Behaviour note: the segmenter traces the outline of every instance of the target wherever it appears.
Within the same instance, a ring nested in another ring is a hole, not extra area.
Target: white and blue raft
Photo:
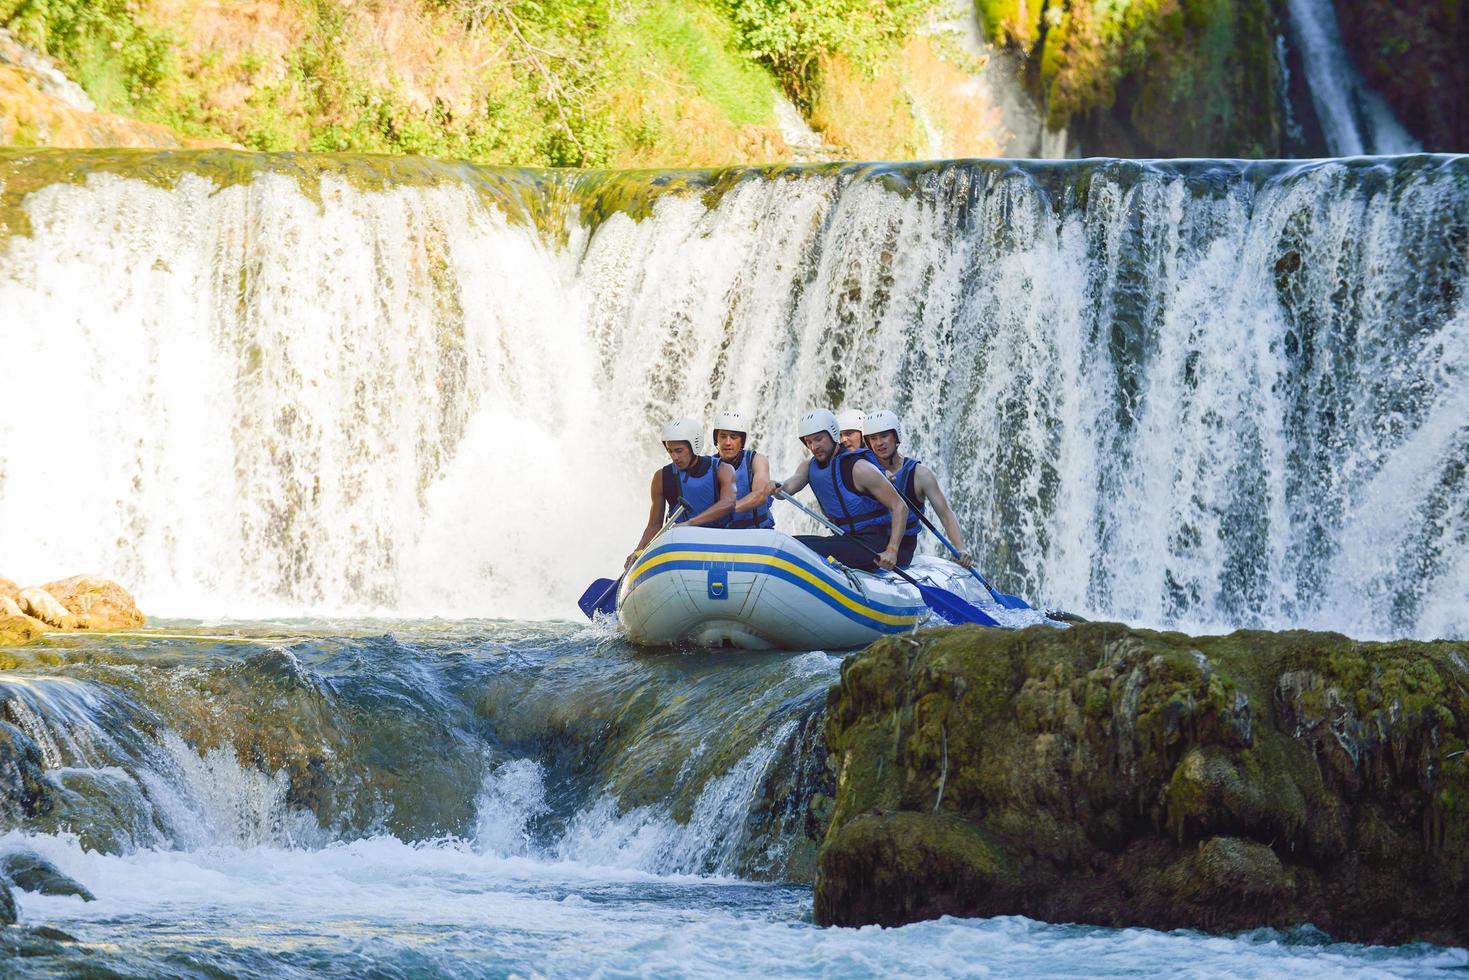
[[[902,572],[862,572],[823,558],[789,535],[773,530],[735,530],[675,526],[658,537],[634,562],[616,588],[615,612],[628,638],[636,643],[654,645],[690,644],[748,649],[847,649],[866,645],[881,637],[954,621],[950,607],[969,610],[962,621],[1014,628],[1052,622],[1046,615],[1003,593],[994,594],[974,575],[954,562],[920,555]]]

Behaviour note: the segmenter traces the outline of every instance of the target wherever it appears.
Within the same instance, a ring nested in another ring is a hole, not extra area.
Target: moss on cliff
[[[1469,867],[1469,763],[1462,751],[1469,725],[1469,676],[1463,643],[1362,643],[1335,634],[1246,632],[1207,638],[1134,630],[1114,624],[1085,624],[1066,631],[1038,628],[1015,633],[966,628],[883,641],[847,663],[829,704],[827,737],[839,789],[818,869],[816,915],[823,922],[901,922],[929,914],[1011,914],[1112,925],[1232,928],[1312,922],[1344,938],[1394,942],[1416,937],[1458,944],[1469,938],[1465,890]],[[905,880],[863,892],[851,875],[873,876],[871,855],[891,852]],[[916,904],[908,895],[947,895],[940,903]],[[965,821],[971,830],[962,832],[940,821]]]
[[[992,42],[1017,50],[1029,59],[1031,81],[1046,108],[1048,127],[1075,129],[1087,154],[1127,156],[1273,156],[1281,154],[1281,130],[1276,96],[1279,70],[1274,56],[1275,14],[1269,0],[1138,0],[1128,3],[1094,4],[1063,0],[978,0],[978,11]]]

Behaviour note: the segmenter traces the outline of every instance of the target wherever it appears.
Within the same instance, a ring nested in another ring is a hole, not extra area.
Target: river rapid
[[[0,679],[5,716],[38,737],[57,788],[52,813],[0,838],[0,849],[31,847],[90,889],[97,901],[17,892],[23,923],[46,923],[78,938],[49,955],[7,964],[18,975],[236,976],[929,975],[1420,975],[1469,967],[1469,951],[1417,946],[1378,949],[1337,943],[1311,928],[1228,937],[1045,924],[1022,918],[932,921],[899,928],[819,929],[810,924],[809,864],[821,794],[832,791],[810,732],[841,659],[823,652],[714,655],[632,649],[607,627],[538,623],[301,621],[221,625],[153,623],[150,638],[67,637],[48,641]]]
[[[628,174],[516,171],[392,159],[242,153],[0,152],[0,573],[29,585],[88,569],[121,580],[154,618],[139,636],[53,635],[7,653],[0,672],[0,716],[36,741],[46,764],[49,807],[0,836],[0,849],[32,847],[96,894],[96,902],[17,891],[22,924],[56,926],[80,940],[4,966],[29,975],[791,975],[968,974],[1415,975],[1469,967],[1465,950],[1338,945],[1312,928],[1224,937],[1044,924],[1017,918],[822,931],[809,923],[815,852],[835,789],[821,738],[821,713],[842,655],[633,649],[610,624],[574,624],[576,595],[620,566],[642,523],[663,419],[743,407],[778,475],[800,458],[794,420],[811,405],[890,407],[905,415],[907,448],[936,469],[992,578],[1038,605],[1188,632],[1308,626],[1368,636],[1469,637],[1469,158],[1424,155],[1307,162],[963,162]],[[802,517],[778,505],[782,529],[809,531]]]

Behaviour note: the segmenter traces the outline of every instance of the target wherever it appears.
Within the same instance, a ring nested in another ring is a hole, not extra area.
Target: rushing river
[[[841,659],[823,652],[741,655],[631,649],[610,625],[569,624],[584,585],[615,570],[638,535],[663,419],[743,407],[779,474],[800,458],[794,420],[812,404],[893,407],[906,416],[908,449],[934,465],[996,583],[1048,606],[1179,630],[1319,626],[1362,636],[1469,637],[1469,157],[1416,156],[1300,163],[977,162],[666,174],[543,173],[373,158],[0,151],[0,575],[31,584],[86,570],[118,578],[156,618],[136,637],[53,635],[16,652],[0,674],[0,712],[43,753],[49,805],[0,836],[0,850],[30,846],[95,893],[96,902],[18,892],[22,923],[56,926],[81,941],[4,968],[41,974],[205,975],[978,974],[1406,975],[1469,967],[1465,950],[1341,946],[1311,929],[1221,937],[994,920],[828,931],[809,924],[814,859],[834,789],[821,738],[822,711]]]
[[[0,850],[29,845],[95,893],[96,902],[18,892],[23,921],[58,927],[80,940],[56,955],[9,963],[20,974],[61,975],[92,969],[130,975],[358,976],[807,975],[1304,975],[1414,975],[1469,967],[1469,951],[1427,947],[1371,948],[1334,943],[1311,929],[1230,937],[1043,924],[1022,918],[933,921],[900,928],[818,929],[809,923],[812,814],[829,788],[810,734],[840,660],[824,653],[707,656],[631,649],[604,627],[478,621],[455,623],[315,622],[216,627],[169,622],[148,639],[68,637],[31,649],[0,680],[5,716],[32,734],[47,753],[57,787],[51,814],[0,839]]]

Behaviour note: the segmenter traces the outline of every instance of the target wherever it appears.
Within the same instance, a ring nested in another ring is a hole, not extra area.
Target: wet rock
[[[82,628],[106,630],[137,628],[145,623],[145,617],[138,609],[132,596],[116,582],[97,576],[79,575],[46,584],[43,589],[69,613],[75,617],[75,625]]]
[[[0,872],[15,887],[25,891],[54,896],[76,895],[86,901],[94,901],[95,897],[87,888],[64,873],[53,863],[30,849],[22,849],[0,854]]]
[[[17,922],[18,910],[10,887],[5,881],[0,881],[0,925],[10,926]]]
[[[27,829],[37,833],[74,835],[82,849],[110,854],[122,854],[159,843],[159,829],[151,818],[155,811],[136,782],[119,769],[73,769],[62,769],[53,775],[58,788],[48,799],[49,807],[43,814],[27,822]]]
[[[935,814],[904,812],[895,814],[863,814],[844,825],[824,846],[817,878],[816,918],[825,924],[852,926],[874,923],[896,925],[943,915],[987,915],[1016,897],[1015,859],[975,825],[951,813]]]
[[[1227,637],[1193,638],[1108,624],[1081,624],[1067,631],[951,629],[882,641],[846,663],[828,704],[826,738],[838,786],[816,873],[815,914],[820,923],[899,923],[932,916],[1022,914],[1053,921],[1225,930],[1315,924],[1336,937],[1364,942],[1469,943],[1469,645],[1461,643],[1359,643],[1335,634],[1240,632]]]
[[[0,720],[0,823],[11,822],[44,814],[51,809],[49,787],[44,776],[44,761],[40,748],[20,728]]]
[[[50,626],[65,629],[75,628],[78,624],[77,620],[60,601],[44,589],[32,587],[21,590],[16,600],[23,613],[37,619]]]
[[[0,646],[9,646],[25,644],[48,632],[50,628],[44,623],[32,617],[21,614],[19,615],[0,615]]]
[[[1462,152],[1469,148],[1469,60],[1463,56],[1469,49],[1469,10],[1459,3],[1443,3],[1436,0],[1344,0],[1336,6],[1342,37],[1353,62],[1373,90],[1382,95],[1408,130],[1431,152]]]
[[[41,957],[62,955],[65,951],[64,943],[76,943],[78,939],[60,930],[44,926],[30,927],[12,927],[0,929],[0,957]]]

